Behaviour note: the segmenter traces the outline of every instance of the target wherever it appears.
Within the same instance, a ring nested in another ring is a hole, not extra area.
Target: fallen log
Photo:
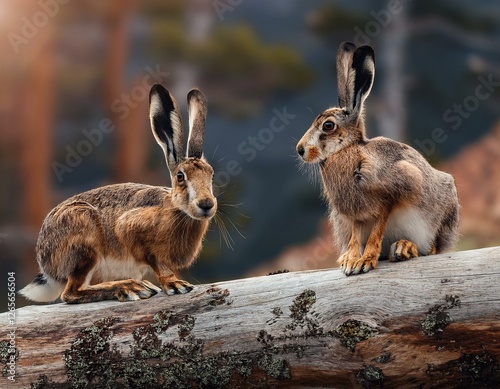
[[[16,311],[15,353],[15,382],[9,375],[9,338],[0,339],[0,357],[3,368],[0,387],[69,388],[226,388],[383,387],[447,388],[458,387],[491,388],[500,386],[500,247],[417,258],[403,263],[381,262],[376,270],[363,275],[347,277],[338,269],[287,273],[198,286],[186,295],[167,296],[161,293],[148,300],[125,303],[111,301],[77,305],[60,304],[24,307]],[[0,315],[2,326],[9,321],[8,313]]]

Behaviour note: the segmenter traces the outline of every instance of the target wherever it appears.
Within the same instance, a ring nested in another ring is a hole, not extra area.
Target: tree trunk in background
[[[147,97],[149,92],[142,84],[142,78],[135,81],[133,87],[127,87],[125,81],[129,47],[131,21],[133,12],[136,7],[136,1],[127,1],[115,0],[110,7],[108,22],[108,58],[106,63],[104,92],[106,109],[110,118],[115,126],[116,154],[114,164],[115,178],[118,182],[139,181],[143,172],[144,161],[148,142],[147,141],[145,125],[147,121]]]
[[[385,70],[382,78],[381,98],[382,102],[376,113],[380,134],[389,138],[399,141],[405,140],[406,132],[406,120],[407,114],[406,109],[405,86],[404,69],[406,44],[408,36],[407,25],[408,4],[405,4],[400,12],[396,14],[391,14],[392,19],[386,27],[382,27],[382,33],[380,39],[380,46],[377,51],[376,60],[380,66]]]
[[[53,24],[49,23],[40,29],[33,42],[29,42],[30,46],[23,47],[17,55],[24,57],[21,63],[28,64],[25,71],[18,76],[23,78],[18,85],[21,90],[19,111],[19,130],[21,134],[20,177],[22,189],[21,212],[25,225],[37,231],[51,206],[50,190],[51,178],[51,164],[53,135],[55,87],[54,76],[54,43]]]

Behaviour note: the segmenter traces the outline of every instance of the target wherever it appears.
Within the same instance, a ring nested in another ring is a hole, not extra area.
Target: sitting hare
[[[154,137],[163,150],[171,177],[172,188],[151,186],[131,183],[111,185],[88,191],[70,198],[53,209],[44,220],[37,242],[36,255],[41,273],[19,293],[34,301],[49,302],[59,298],[68,303],[82,303],[114,299],[122,301],[146,299],[162,290],[142,278],[148,269],[153,269],[164,291],[169,295],[190,292],[194,286],[177,278],[171,270],[189,267],[198,255],[211,218],[216,214],[217,202],[212,189],[213,169],[203,157],[203,142],[207,105],[204,95],[195,88],[188,93],[189,135],[186,157],[183,157],[183,128],[180,114],[176,101],[164,87],[157,84],[152,87],[150,93],[150,119]]]
[[[346,275],[356,274],[376,268],[379,257],[397,261],[441,252],[451,247],[457,236],[459,205],[453,177],[449,174],[434,169],[416,150],[405,144],[382,137],[367,139],[365,133],[363,104],[371,89],[374,77],[374,50],[369,46],[357,47],[353,43],[343,42],[337,53],[337,74],[339,107],[329,108],[318,116],[297,145],[297,152],[305,162],[319,164],[323,193],[329,205],[331,222],[338,242],[344,252],[338,260]]]

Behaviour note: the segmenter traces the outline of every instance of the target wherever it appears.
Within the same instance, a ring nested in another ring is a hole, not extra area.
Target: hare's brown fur
[[[297,145],[297,150],[306,163],[319,163],[324,195],[330,207],[330,220],[334,227],[336,237],[345,252],[339,259],[346,275],[355,274],[375,268],[380,256],[396,261],[422,255],[435,254],[450,248],[456,239],[458,224],[458,199],[453,177],[432,167],[416,150],[405,144],[381,137],[366,139],[363,115],[363,103],[371,88],[374,71],[372,49],[365,46],[358,49],[347,43],[340,46],[338,57],[339,102],[346,104],[340,108],[331,108],[319,115]],[[348,84],[343,85],[341,79]]]

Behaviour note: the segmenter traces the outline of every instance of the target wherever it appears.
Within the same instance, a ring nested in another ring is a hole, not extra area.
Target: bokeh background
[[[462,206],[460,250],[500,244],[500,5],[497,0],[373,1],[349,0],[324,1],[274,0],[118,0],[100,1],[38,0],[28,1],[0,0],[0,239],[1,311],[5,310],[7,272],[15,272],[18,290],[37,274],[34,247],[43,218],[52,207],[73,194],[106,184],[129,181],[168,186],[170,178],[160,149],[154,142],[149,127],[147,97],[151,84],[160,82],[173,92],[185,113],[185,95],[194,86],[200,87],[210,101],[204,153],[215,169],[223,228],[213,223],[199,261],[181,275],[194,283],[211,282],[282,270],[297,270],[333,267],[339,251],[333,244],[318,183],[300,168],[295,151],[295,144],[319,112],[336,103],[335,51],[343,40],[372,45],[376,53],[376,78],[367,107],[368,136],[384,135],[410,144],[422,152],[433,165],[455,174]],[[18,307],[27,303],[19,296]]]

